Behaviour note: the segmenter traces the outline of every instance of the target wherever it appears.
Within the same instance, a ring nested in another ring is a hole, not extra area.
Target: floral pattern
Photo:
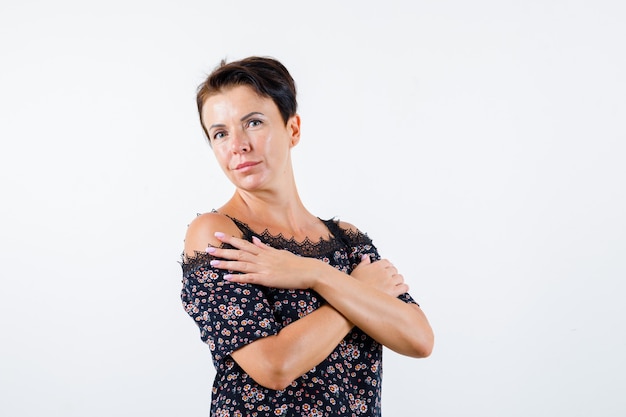
[[[181,297],[185,310],[198,325],[201,339],[209,346],[217,372],[212,391],[211,416],[227,417],[248,416],[254,417],[281,416],[380,416],[381,410],[382,346],[356,327],[342,341],[328,357],[285,389],[278,391],[266,388],[256,383],[230,356],[233,351],[260,338],[276,334],[284,327],[316,310],[325,301],[318,293],[306,290],[286,290],[253,285],[232,283],[223,279],[224,272],[210,266],[211,254],[197,253],[194,257],[181,261],[183,273]],[[254,235],[272,247],[288,250],[302,256],[316,257],[348,274],[356,267],[362,254],[369,254],[373,260],[379,260],[379,254],[367,235],[359,231],[342,230],[335,219],[324,221],[332,236],[329,240],[298,242],[268,233],[254,233],[246,224],[233,219],[248,241]],[[399,297],[407,303],[416,303],[408,293]]]

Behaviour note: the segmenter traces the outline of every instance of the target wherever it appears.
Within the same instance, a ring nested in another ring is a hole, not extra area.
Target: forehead
[[[202,110],[202,120],[216,122],[220,119],[238,118],[251,112],[261,112],[269,116],[274,112],[278,113],[278,109],[271,98],[259,95],[255,90],[248,86],[243,85],[225,88],[219,92],[208,97],[205,101]]]

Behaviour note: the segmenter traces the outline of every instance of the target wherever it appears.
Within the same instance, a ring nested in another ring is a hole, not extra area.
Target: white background
[[[221,58],[236,59],[255,54],[277,57],[290,69],[298,85],[304,137],[294,153],[298,184],[306,206],[320,217],[347,220],[368,233],[383,255],[399,266],[437,333],[433,356],[419,361],[386,352],[383,399],[386,417],[626,416],[626,193],[626,7],[622,1],[439,1],[435,2],[147,1],[3,1],[0,6],[0,171],[1,177],[0,416],[207,416],[213,373],[209,352],[180,303],[180,255],[187,223],[197,214],[220,206],[232,193],[203,138],[195,110],[195,88]]]

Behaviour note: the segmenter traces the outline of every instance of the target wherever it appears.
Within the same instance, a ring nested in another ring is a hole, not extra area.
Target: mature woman
[[[182,298],[185,309],[200,328],[201,338],[209,345],[217,372],[213,388],[211,416],[379,416],[381,403],[382,347],[386,346],[401,354],[416,358],[429,356],[433,346],[433,333],[423,312],[407,292],[408,287],[392,263],[380,258],[369,237],[348,222],[320,219],[307,210],[299,197],[292,168],[291,150],[301,139],[301,126],[297,108],[295,83],[285,67],[272,58],[250,57],[237,62],[221,63],[198,88],[197,99],[200,120],[219,165],[235,187],[234,196],[219,208],[196,217],[189,225],[185,239]]]

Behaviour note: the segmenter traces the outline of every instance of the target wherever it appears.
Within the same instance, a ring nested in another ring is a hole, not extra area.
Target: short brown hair
[[[209,137],[207,129],[202,120],[202,111],[205,101],[210,97],[221,92],[228,87],[244,85],[249,86],[261,96],[270,98],[276,104],[284,122],[286,124],[290,117],[294,116],[297,110],[296,89],[295,82],[284,65],[274,58],[266,57],[252,56],[244,59],[228,63],[224,60],[217,66],[204,82],[200,84],[197,90],[197,106],[201,124],[204,132]]]

